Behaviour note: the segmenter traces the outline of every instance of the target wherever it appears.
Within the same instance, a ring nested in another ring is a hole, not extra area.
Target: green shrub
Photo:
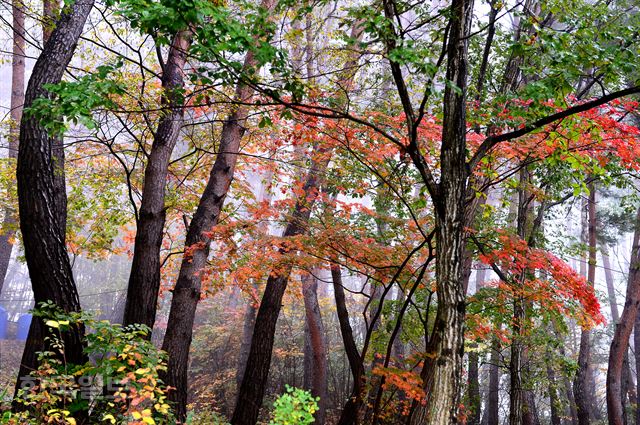
[[[274,403],[274,410],[269,425],[306,425],[314,422],[314,414],[318,409],[317,403],[318,399],[313,397],[309,392],[298,388],[294,388],[286,385],[286,393],[281,395]]]

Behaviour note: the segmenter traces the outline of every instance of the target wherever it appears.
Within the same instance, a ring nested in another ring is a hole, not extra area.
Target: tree
[[[249,111],[246,106],[240,106],[226,118],[220,137],[219,152],[210,173],[208,182],[198,204],[198,207],[189,225],[185,242],[187,249],[183,257],[178,278],[173,293],[168,325],[162,347],[169,354],[169,360],[167,374],[164,378],[168,384],[176,389],[169,398],[177,404],[177,417],[183,420],[186,415],[187,387],[187,370],[189,349],[192,338],[192,331],[197,304],[200,299],[201,284],[200,271],[205,267],[211,241],[208,233],[217,223],[233,178],[237,158]],[[241,104],[249,101],[253,93],[252,88],[240,80],[236,86],[234,98],[237,103]],[[253,52],[248,52],[243,64],[243,72],[248,72],[261,65]],[[260,7],[267,11],[273,10],[275,2],[271,0],[264,0]]]
[[[32,114],[26,113],[21,121],[17,170],[20,227],[35,300],[37,303],[52,301],[65,312],[80,311],[80,304],[65,244],[66,196],[64,189],[64,177],[58,174],[64,165],[60,161],[61,155],[56,155],[56,150],[61,149],[60,135],[50,135],[42,122]],[[88,15],[93,6],[93,0],[79,0],[64,9],[31,74],[25,96],[24,108],[28,111],[37,99],[49,97],[47,85],[59,83],[71,59]],[[21,388],[22,382],[37,365],[37,353],[45,349],[46,330],[42,321],[34,318],[31,325],[21,364],[16,390]],[[63,361],[78,364],[84,363],[85,356],[82,349],[83,326],[74,326],[63,335],[66,349]]]

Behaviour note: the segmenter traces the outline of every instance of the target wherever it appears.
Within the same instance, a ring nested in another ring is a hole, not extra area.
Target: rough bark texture
[[[17,160],[19,137],[19,127],[22,115],[24,100],[25,70],[25,21],[24,6],[21,0],[12,0],[12,7],[13,20],[12,25],[13,29],[12,65],[12,76],[10,106],[10,116],[11,120],[8,138],[8,158]],[[16,223],[15,211],[7,207],[4,211],[0,239],[0,293],[1,295],[11,256],[17,221]]]
[[[50,300],[66,311],[79,311],[80,304],[65,244],[66,194],[63,186],[59,187],[60,177],[56,175],[58,170],[64,166],[55,157],[56,144],[36,117],[31,116],[21,119],[17,173],[20,225],[26,258],[36,303]],[[37,98],[49,96],[43,85],[59,83],[72,57],[85,22],[93,4],[93,0],[78,0],[65,9],[35,65],[26,91],[24,105],[27,109]],[[23,355],[16,389],[20,387],[21,381],[37,364],[36,352],[44,348],[44,326],[41,320],[33,320]],[[76,327],[63,335],[65,346],[65,362],[80,364],[85,360],[82,348],[83,327]]]
[[[622,403],[622,392],[621,388],[622,372],[625,354],[628,350],[629,340],[634,324],[640,302],[640,209],[638,209],[636,219],[633,246],[630,261],[625,303],[620,320],[616,327],[610,348],[607,375],[606,395],[607,403],[608,421],[610,425],[623,425],[625,421]]]
[[[591,364],[591,333],[589,329],[583,328],[581,333],[578,360],[578,369],[574,383],[574,394],[577,410],[577,416],[579,425],[589,425],[596,409],[595,394],[591,394],[595,391],[591,384],[593,377],[593,370]],[[592,182],[589,186],[590,193],[587,205],[587,235],[589,251],[588,256],[587,279],[589,285],[593,287],[595,281],[596,261],[596,226],[595,203],[595,188]]]
[[[191,40],[190,31],[183,31],[174,36],[164,68],[162,78],[163,96],[161,100],[164,110],[155,133],[145,172],[141,203],[137,220],[137,227],[131,271],[128,284],[127,296],[123,321],[123,325],[143,324],[152,329],[154,325],[160,284],[160,251],[164,232],[165,216],[165,191],[170,159],[182,127],[184,114],[183,97],[180,92],[184,85],[184,69]]]
[[[328,350],[325,329],[322,319],[320,308],[317,295],[318,283],[318,279],[314,275],[305,274],[302,279],[302,288],[306,319],[305,330],[304,375],[304,388],[309,390],[314,397],[319,397],[318,406],[318,411],[314,414],[315,422],[321,424],[325,422],[326,403],[327,405]]]
[[[465,294],[462,279],[462,268],[464,245],[464,206],[467,178],[465,159],[466,153],[466,103],[468,35],[472,16],[473,0],[453,0],[451,6],[446,79],[456,86],[456,91],[447,85],[444,95],[443,128],[440,158],[441,168],[441,178],[434,201],[435,206],[436,242],[436,280],[438,303],[434,327],[432,352],[436,361],[426,380],[426,407],[415,409],[411,423],[449,424],[458,422],[458,411],[464,341]]]

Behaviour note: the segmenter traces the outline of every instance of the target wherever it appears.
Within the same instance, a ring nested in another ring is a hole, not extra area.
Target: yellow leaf
[[[132,415],[134,419],[139,420],[142,418],[142,414],[141,414],[138,412],[134,411],[133,413],[132,411]]]
[[[52,320],[48,320],[46,323],[47,326],[55,328],[59,328],[59,323],[56,321]]]

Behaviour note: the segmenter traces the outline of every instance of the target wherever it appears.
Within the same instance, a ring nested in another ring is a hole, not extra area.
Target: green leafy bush
[[[306,425],[314,422],[314,414],[318,409],[317,403],[318,399],[313,397],[309,392],[298,388],[294,388],[286,385],[286,393],[281,395],[274,403],[274,410],[269,425]]]

